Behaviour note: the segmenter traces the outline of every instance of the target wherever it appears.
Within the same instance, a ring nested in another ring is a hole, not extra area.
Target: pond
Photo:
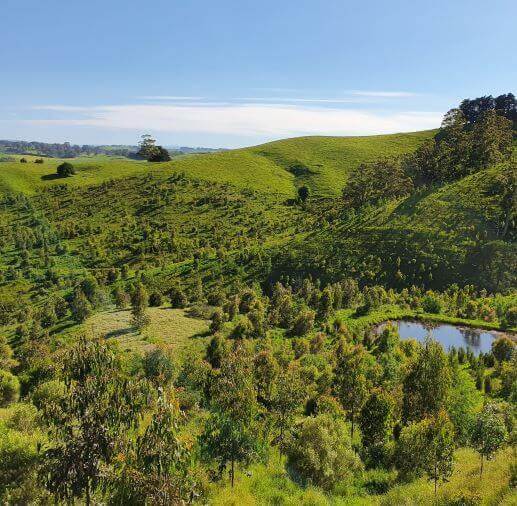
[[[493,331],[436,323],[402,320],[393,322],[398,328],[401,339],[406,339],[413,338],[422,343],[430,333],[432,338],[441,343],[446,351],[453,347],[457,349],[461,347],[471,350],[476,356],[482,353],[490,352],[493,341],[504,334],[498,331]],[[376,328],[381,329],[386,324],[382,324]]]

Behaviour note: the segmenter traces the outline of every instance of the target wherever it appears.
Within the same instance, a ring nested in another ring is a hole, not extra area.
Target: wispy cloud
[[[49,114],[58,117],[26,120],[26,122],[37,125],[86,126],[114,130],[146,130],[175,133],[189,133],[223,135],[265,139],[301,135],[363,135],[409,131],[433,128],[440,124],[441,113],[412,111],[398,112],[377,112],[354,109],[345,109],[325,107],[312,107],[305,105],[271,104],[195,105],[173,104],[135,104],[87,107],[71,107],[64,105],[38,106],[40,111],[47,110]]]
[[[352,90],[348,92],[352,95],[363,97],[386,98],[406,98],[415,97],[419,95],[418,93],[402,91],[378,91],[356,90]]]
[[[180,96],[158,95],[150,95],[146,96],[142,96],[136,97],[141,100],[162,101],[191,101],[202,100],[206,97],[192,96]]]

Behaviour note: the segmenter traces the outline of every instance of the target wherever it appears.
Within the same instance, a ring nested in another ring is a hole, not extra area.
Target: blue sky
[[[0,51],[0,138],[82,143],[135,143],[141,133],[150,132],[164,145],[237,147],[295,135],[354,135],[416,130],[439,126],[442,114],[463,98],[514,91],[517,80],[515,29],[517,6],[516,0],[392,0],[388,1],[306,0],[179,0],[101,0],[1,0],[2,33]]]

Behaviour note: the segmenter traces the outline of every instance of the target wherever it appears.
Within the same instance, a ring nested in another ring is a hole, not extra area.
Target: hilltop
[[[334,196],[339,194],[351,169],[361,163],[370,161],[380,156],[393,156],[414,151],[423,141],[432,137],[434,130],[413,133],[358,137],[302,137],[277,141],[253,147],[214,153],[184,155],[166,163],[150,163],[121,157],[101,155],[75,158],[71,161],[78,172],[74,178],[63,180],[54,177],[56,167],[63,161],[57,158],[44,159],[44,164],[34,164],[35,156],[25,156],[29,163],[21,164],[18,156],[10,155],[10,161],[0,161],[0,192],[33,194],[38,189],[65,182],[74,187],[93,185],[109,180],[150,173],[163,176],[178,171],[187,176],[220,183],[229,183],[237,187],[290,196],[294,195],[298,186],[307,185],[317,196]]]

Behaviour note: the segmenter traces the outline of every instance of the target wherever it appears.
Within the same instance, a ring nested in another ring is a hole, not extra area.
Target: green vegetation
[[[448,114],[440,131],[365,138],[299,138],[234,151],[188,156],[161,163],[95,156],[73,159],[73,177],[66,161],[25,156],[26,161],[1,161],[0,216],[0,502],[8,504],[399,504],[513,504],[515,500],[515,413],[517,398],[516,164],[512,144],[511,101],[499,99],[465,104]],[[478,355],[458,345],[446,350],[436,341],[401,340],[392,321],[405,318],[500,330],[490,350]],[[144,137],[140,154],[149,160],[163,154],[149,137]]]

